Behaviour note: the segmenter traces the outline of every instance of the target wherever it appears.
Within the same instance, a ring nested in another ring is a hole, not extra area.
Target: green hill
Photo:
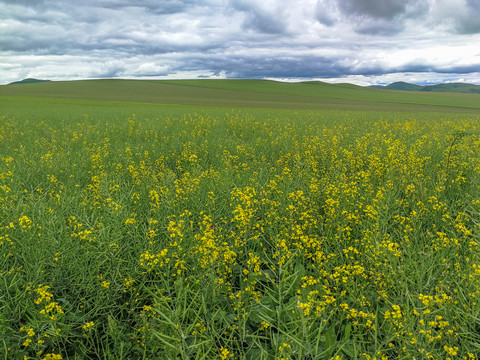
[[[370,88],[383,89],[391,90],[412,91],[419,91],[423,87],[422,86],[405,82],[395,82],[385,86],[381,85],[376,85],[370,86]]]
[[[385,87],[386,89],[393,90],[415,91],[418,91],[423,87],[418,85],[404,82],[395,82]]]
[[[427,85],[423,86],[409,83],[405,82],[395,82],[385,86],[371,86],[371,88],[392,90],[411,91],[438,92],[470,93],[471,94],[480,94],[480,85],[469,84],[465,83],[447,83],[432,85]]]
[[[9,85],[20,84],[27,84],[43,82],[48,82],[51,80],[43,80],[32,78],[27,78],[20,81],[16,81],[9,84]]]
[[[425,86],[420,91],[426,91],[447,92],[452,92],[469,93],[480,94],[480,86],[471,84],[461,83],[447,83],[443,84],[439,84],[435,85]]]
[[[58,98],[141,103],[222,107],[235,108],[319,109],[328,109],[412,111],[449,111],[480,112],[480,104],[478,95],[454,93],[396,91],[385,89],[366,88],[349,84],[330,84],[322,82],[310,82],[290,83],[262,80],[235,80],[231,79],[219,80],[94,80],[51,82],[39,82],[15,84],[0,87],[0,96],[32,97],[41,98]]]

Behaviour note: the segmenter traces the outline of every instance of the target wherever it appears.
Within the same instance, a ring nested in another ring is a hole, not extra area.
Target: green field
[[[314,82],[293,84],[250,80],[194,80],[163,81],[95,80],[72,82],[50,82],[0,86],[0,356],[4,359],[366,359],[476,359],[480,357],[480,108],[479,95],[393,91]]]
[[[285,83],[259,80],[181,80],[159,81],[124,80],[86,80],[88,81],[52,82],[0,86],[0,97],[9,96],[17,96],[114,101],[133,103],[142,103],[240,108],[273,108],[277,109],[346,110],[421,111],[461,112],[480,112],[480,103],[476,94],[436,93],[393,91],[365,88],[349,84],[330,84],[319,82]]]

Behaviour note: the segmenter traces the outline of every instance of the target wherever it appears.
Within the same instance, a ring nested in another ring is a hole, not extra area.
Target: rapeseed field
[[[0,345],[3,359],[455,359],[480,358],[480,121],[479,115],[399,112],[283,111],[238,110],[154,116],[153,111],[123,114],[107,119],[90,110],[84,114],[44,113],[40,115],[11,114],[0,117]]]

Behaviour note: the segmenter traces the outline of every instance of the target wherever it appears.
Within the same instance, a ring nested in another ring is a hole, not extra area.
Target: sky
[[[331,82],[346,82],[362,85],[387,84],[398,81],[426,84],[445,82],[466,82],[480,84],[480,0],[198,0],[0,0],[0,84],[30,78],[57,80],[73,80],[97,78],[166,79],[223,78],[273,79],[283,81],[317,80]]]

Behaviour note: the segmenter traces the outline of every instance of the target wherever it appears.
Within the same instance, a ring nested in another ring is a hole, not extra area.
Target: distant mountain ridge
[[[47,82],[51,80],[43,80],[32,78],[27,78],[20,81],[16,81],[11,83],[9,83],[9,85],[16,84],[25,84],[32,83]]]
[[[390,90],[411,91],[438,92],[454,92],[461,93],[480,94],[480,85],[477,85],[465,83],[445,83],[433,85],[426,85],[422,86],[405,82],[395,82],[385,86],[377,85],[369,87],[373,88]]]

